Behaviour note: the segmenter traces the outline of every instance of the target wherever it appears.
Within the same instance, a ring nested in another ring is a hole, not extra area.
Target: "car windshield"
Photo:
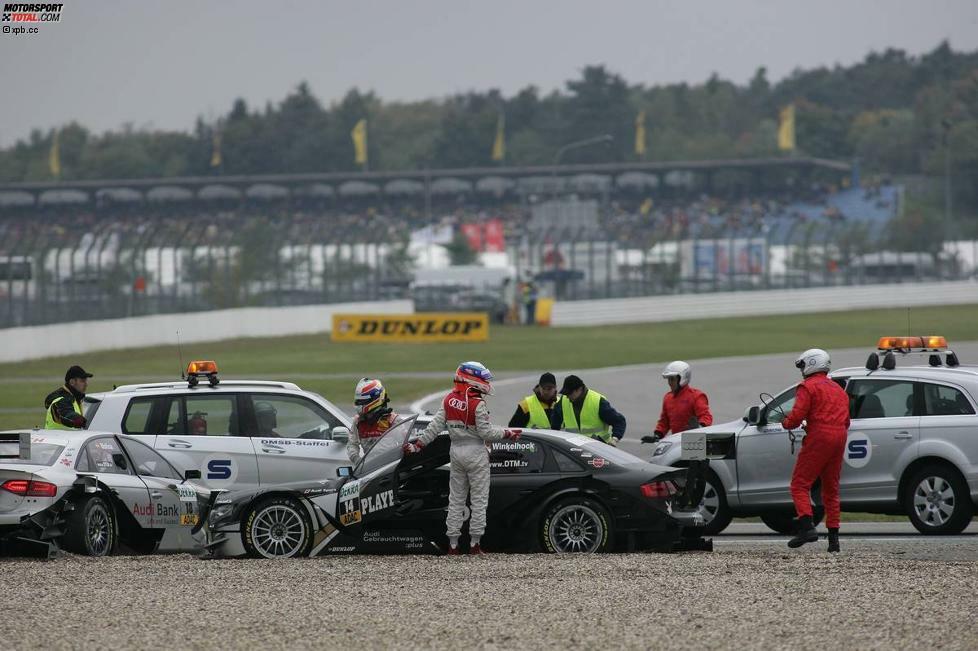
[[[399,460],[402,453],[401,448],[408,438],[417,415],[416,415],[398,423],[387,432],[365,455],[353,472],[356,477],[362,477],[394,461]]]
[[[0,463],[5,465],[10,464],[35,465],[53,465],[60,456],[65,446],[52,443],[40,443],[34,442],[31,446],[31,459],[9,458],[4,458],[0,459]],[[0,455],[18,455],[19,443],[9,443],[5,442],[0,444]]]

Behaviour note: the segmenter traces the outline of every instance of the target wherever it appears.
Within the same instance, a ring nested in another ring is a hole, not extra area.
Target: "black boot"
[[[830,528],[828,535],[828,552],[840,552],[839,537],[839,528]]]
[[[797,524],[796,535],[788,543],[788,548],[796,548],[811,542],[817,542],[818,538],[818,534],[813,525],[811,516],[804,516],[798,519]]]

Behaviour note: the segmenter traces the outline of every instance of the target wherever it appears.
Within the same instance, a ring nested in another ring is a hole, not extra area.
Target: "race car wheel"
[[[912,476],[906,485],[904,502],[910,521],[920,533],[932,535],[952,535],[960,533],[970,524],[974,510],[966,483],[957,472],[948,466],[935,464],[923,468]]]
[[[69,551],[90,556],[108,556],[114,552],[117,545],[118,529],[114,511],[103,498],[96,496],[75,502],[74,509],[66,513],[66,531],[62,540],[65,548]]]
[[[247,512],[243,520],[242,533],[244,547],[250,556],[258,558],[288,558],[308,555],[312,541],[312,528],[307,514],[298,502],[288,497],[275,497],[258,503]]]
[[[547,511],[541,522],[541,538],[544,548],[551,553],[590,553],[601,552],[611,549],[613,545],[613,532],[610,525],[611,519],[606,509],[594,500],[584,497],[575,497],[561,500],[553,504]]]
[[[705,486],[703,496],[697,509],[703,519],[703,526],[684,530],[688,536],[715,535],[724,530],[730,523],[733,517],[727,502],[726,496],[721,482],[713,471],[707,470],[705,474]]]

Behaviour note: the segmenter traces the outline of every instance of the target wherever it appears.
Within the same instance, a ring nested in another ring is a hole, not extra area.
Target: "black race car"
[[[700,501],[691,485],[687,491],[686,470],[653,465],[610,445],[575,434],[526,429],[518,441],[503,440],[491,442],[492,483],[484,548],[489,551],[602,552],[606,551],[669,550],[683,541],[682,528],[697,526],[700,517],[690,505]],[[213,495],[207,521],[208,548],[215,556],[244,556],[275,558],[344,553],[441,553],[446,549],[445,522],[449,490],[449,438],[444,433],[418,454],[403,456],[402,444],[426,425],[426,419],[413,416],[389,431],[354,468],[341,467],[336,478]]]

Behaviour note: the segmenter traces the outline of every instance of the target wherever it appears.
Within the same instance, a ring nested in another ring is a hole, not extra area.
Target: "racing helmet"
[[[687,387],[691,379],[691,367],[687,362],[678,360],[670,363],[665,367],[662,373],[662,378],[679,377],[679,387]]]
[[[272,404],[266,401],[256,401],[254,404],[255,414],[259,431],[263,434],[272,433],[277,426],[277,411]]]
[[[831,364],[830,355],[824,350],[815,348],[804,351],[795,361],[795,367],[799,369],[804,377],[821,372],[828,373],[831,368]]]
[[[354,401],[359,416],[364,417],[375,415],[379,416],[389,401],[388,395],[385,388],[379,379],[362,378],[358,383],[356,387]]]
[[[455,373],[455,382],[469,386],[484,394],[488,395],[492,395],[492,387],[491,382],[493,377],[488,368],[481,363],[476,361],[468,361],[459,365]]]

